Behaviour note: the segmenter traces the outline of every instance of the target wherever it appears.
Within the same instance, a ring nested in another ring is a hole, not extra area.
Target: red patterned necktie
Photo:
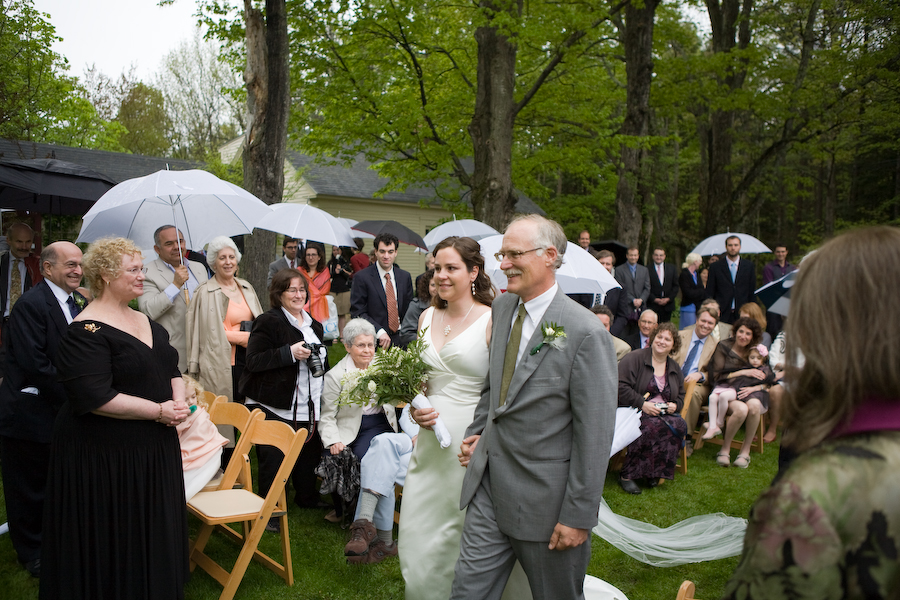
[[[400,326],[398,309],[395,291],[391,282],[391,278],[390,273],[386,273],[385,276],[386,284],[385,288],[388,313],[388,323],[390,331],[395,333],[399,330]]]

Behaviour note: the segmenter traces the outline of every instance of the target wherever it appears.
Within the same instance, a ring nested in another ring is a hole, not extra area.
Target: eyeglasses
[[[292,287],[284,290],[284,293],[291,295],[296,295],[300,293],[304,295],[308,292],[303,288],[296,288]]]
[[[511,261],[517,260],[527,253],[533,252],[546,249],[542,247],[538,247],[524,251],[515,251],[511,250],[496,252],[498,253],[493,254],[497,261],[502,262],[507,258]]]
[[[137,268],[139,267],[135,267],[130,269],[127,269],[124,271],[130,275],[135,276],[139,273],[146,274],[148,270],[147,267]]]
[[[372,342],[364,342],[362,343],[357,343],[352,345],[353,347],[361,350],[364,349],[374,349],[376,345]]]

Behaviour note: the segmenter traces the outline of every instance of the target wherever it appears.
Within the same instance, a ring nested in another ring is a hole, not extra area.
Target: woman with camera
[[[269,290],[271,309],[256,319],[248,342],[246,369],[239,385],[249,408],[261,408],[267,419],[281,420],[296,429],[307,428],[310,434],[293,470],[291,479],[295,490],[295,503],[302,508],[322,507],[316,484],[315,472],[323,447],[316,425],[319,419],[323,377],[327,368],[327,353],[321,342],[324,327],[303,310],[308,294],[307,280],[295,269],[282,269],[273,276]],[[268,491],[283,457],[276,448],[256,445],[259,477],[259,493],[264,496]],[[277,520],[272,520],[270,527],[277,531]]]
[[[635,408],[641,410],[641,436],[628,446],[619,481],[625,491],[632,494],[641,494],[641,489],[634,480],[644,478],[649,487],[655,488],[661,478],[674,480],[674,470],[678,454],[687,431],[686,423],[679,414],[682,409],[685,395],[683,375],[680,367],[672,357],[680,348],[681,339],[674,324],[667,322],[659,325],[649,338],[649,348],[636,350],[625,356],[619,364],[618,406]]]

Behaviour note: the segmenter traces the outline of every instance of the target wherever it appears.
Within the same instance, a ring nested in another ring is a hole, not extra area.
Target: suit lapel
[[[531,350],[540,344],[543,338],[542,324],[549,322],[561,323],[565,305],[565,295],[559,290],[542,317],[528,341],[525,352],[515,370],[507,394],[507,400],[503,407],[498,408],[496,415],[502,414],[513,405],[519,392],[525,383],[533,374],[551,349],[547,347],[542,348],[539,352],[531,355]],[[512,313],[507,320],[507,331],[510,326],[508,322],[512,317]],[[502,371],[502,358],[501,360],[501,373]]]
[[[41,285],[39,284],[46,303],[48,307],[48,311],[60,334],[64,334],[68,326],[68,322],[57,299],[48,285]]]

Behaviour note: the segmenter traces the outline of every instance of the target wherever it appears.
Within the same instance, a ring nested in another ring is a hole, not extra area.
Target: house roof
[[[363,154],[358,154],[347,167],[342,163],[331,165],[317,163],[315,157],[288,150],[287,157],[293,167],[298,170],[318,195],[367,199],[373,198],[389,183],[388,179],[380,175]],[[423,187],[410,187],[403,191],[388,191],[381,197],[385,200],[408,203],[416,203],[435,200],[435,190]],[[546,214],[533,201],[520,193],[516,206],[516,212]]]
[[[105,175],[119,183],[128,179],[145,176],[164,169],[183,170],[202,168],[203,163],[178,159],[130,154],[31,142],[0,139],[0,158],[16,159],[53,158],[82,165]]]

